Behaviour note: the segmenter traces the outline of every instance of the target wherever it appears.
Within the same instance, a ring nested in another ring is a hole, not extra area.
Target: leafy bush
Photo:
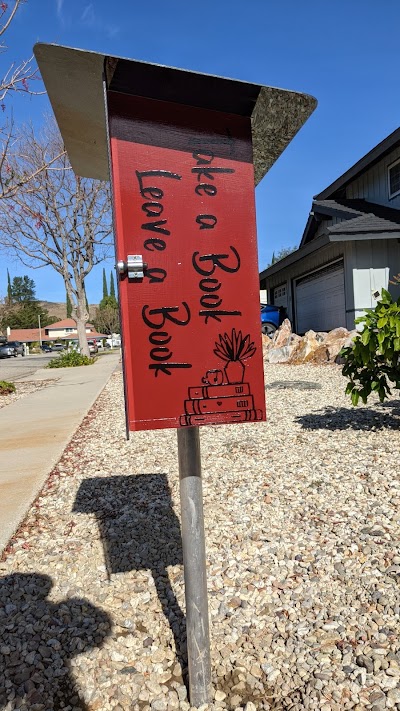
[[[360,398],[365,404],[371,392],[376,392],[382,403],[391,393],[389,383],[396,388],[400,389],[400,297],[394,302],[389,292],[383,289],[379,301],[374,309],[367,309],[365,315],[357,319],[356,323],[364,323],[364,328],[355,339],[352,346],[342,349],[341,354],[345,361],[342,371],[343,375],[349,378],[349,382],[346,388],[346,394],[350,394],[353,405],[357,405]]]
[[[13,393],[17,390],[14,384],[6,381],[0,381],[0,395],[5,395]]]
[[[68,367],[85,366],[92,365],[98,359],[93,358],[83,355],[76,351],[73,350],[69,352],[64,352],[60,353],[57,357],[50,360],[46,367],[49,368],[59,368]]]

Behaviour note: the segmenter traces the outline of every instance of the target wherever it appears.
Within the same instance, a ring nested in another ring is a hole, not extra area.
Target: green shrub
[[[383,289],[379,301],[374,309],[367,309],[365,315],[357,319],[355,323],[364,323],[364,328],[355,339],[352,346],[342,349],[341,356],[346,360],[341,373],[349,379],[345,394],[351,395],[352,405],[357,405],[360,398],[365,404],[371,392],[376,392],[382,403],[391,393],[390,384],[398,390],[400,386],[400,297],[394,302],[389,292]]]
[[[17,390],[14,384],[6,381],[0,381],[0,395],[5,395],[13,393]]]
[[[85,366],[92,365],[98,359],[93,358],[83,355],[76,351],[72,351],[68,352],[62,352],[56,357],[49,361],[46,367],[49,368],[59,368],[68,367]]]

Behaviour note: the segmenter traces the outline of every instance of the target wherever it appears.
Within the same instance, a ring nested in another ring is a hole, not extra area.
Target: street
[[[50,360],[58,355],[57,353],[52,353],[48,354],[41,354],[25,356],[26,357],[19,356],[16,358],[0,358],[0,380],[12,381],[13,382],[30,376],[34,374],[37,369],[45,367]]]

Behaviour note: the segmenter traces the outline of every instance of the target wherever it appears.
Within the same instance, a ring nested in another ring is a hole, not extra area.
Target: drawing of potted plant
[[[214,352],[218,358],[222,359],[226,364],[224,368],[227,382],[231,384],[243,382],[245,367],[244,361],[253,356],[256,350],[254,343],[250,341],[250,335],[243,336],[240,330],[237,334],[235,329],[232,329],[231,336],[226,333],[219,336],[219,341],[215,342],[215,347]]]

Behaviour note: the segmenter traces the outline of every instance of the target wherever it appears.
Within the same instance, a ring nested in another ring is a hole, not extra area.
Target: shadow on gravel
[[[400,401],[397,400],[386,403],[377,405],[375,410],[367,407],[355,408],[341,408],[327,407],[322,411],[297,417],[295,419],[304,429],[315,430],[315,429],[344,430],[348,429],[369,431],[370,430],[393,429],[400,430]]]
[[[166,474],[144,474],[138,475],[103,477],[96,477],[83,481],[78,491],[73,510],[84,513],[95,513],[99,527],[108,575],[136,570],[151,570],[163,612],[169,624],[174,637],[177,657],[182,667],[185,683],[187,678],[186,622],[170,582],[167,566],[181,565],[183,561],[180,524],[172,506],[170,490]]]
[[[71,673],[70,660],[79,653],[101,646],[111,631],[111,620],[105,612],[91,604],[87,599],[71,598],[55,603],[47,599],[53,584],[49,575],[15,573],[0,579],[0,709],[51,709],[55,711],[63,708],[88,711],[88,707],[80,695]]]

